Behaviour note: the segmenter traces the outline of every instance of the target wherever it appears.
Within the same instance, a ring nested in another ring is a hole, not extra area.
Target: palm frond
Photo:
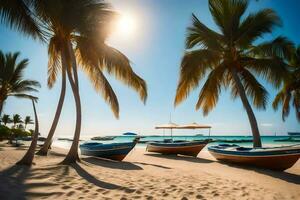
[[[235,40],[237,44],[241,47],[246,47],[252,44],[256,39],[261,38],[264,34],[272,32],[273,28],[281,25],[281,21],[277,14],[272,10],[270,9],[264,9],[254,13],[253,13],[246,17],[240,24],[240,26],[236,34]]]
[[[142,101],[145,103],[147,98],[147,89],[146,82],[141,78],[133,71],[131,67],[130,62],[126,56],[116,49],[107,45],[106,44],[88,40],[80,37],[77,41],[77,55],[79,54],[82,60],[89,63],[93,66],[98,66],[102,71],[106,70],[110,74],[114,75],[116,79],[121,81],[131,88],[137,91]]]
[[[217,50],[220,50],[221,48],[220,42],[222,41],[222,36],[216,32],[212,30],[207,27],[202,23],[199,20],[193,13],[192,16],[192,26],[188,27],[187,30],[186,44],[186,48],[192,48],[196,46],[197,45],[201,47],[209,48]]]
[[[246,0],[210,0],[209,3],[209,8],[215,22],[220,29],[224,36],[227,40],[231,40],[234,38],[234,34],[237,33],[239,26],[240,20],[242,16],[245,12],[248,6],[248,1]]]
[[[280,104],[281,105],[283,103],[285,96],[285,94],[283,90],[281,90],[275,97],[275,99],[273,101],[272,106],[274,110],[277,110]]]
[[[58,71],[61,71],[62,66],[61,65],[61,52],[62,46],[61,42],[58,37],[55,37],[55,36],[50,39],[48,47],[48,58],[49,56],[48,65],[48,87],[51,88],[52,88],[57,79]]]
[[[81,61],[81,65],[92,83],[96,91],[101,94],[104,99],[110,106],[116,118],[119,118],[119,105],[117,97],[108,81],[103,74],[100,69],[96,66],[92,66],[86,63],[84,65]]]
[[[292,59],[292,55],[293,55],[295,51],[295,47],[294,43],[285,37],[281,36],[279,36],[274,39],[270,41],[264,42],[258,45],[252,47],[248,53],[250,55],[258,57],[267,57],[272,58],[272,57],[290,60]]]
[[[196,109],[198,110],[198,109],[202,108],[203,112],[204,117],[205,116],[216,106],[221,90],[222,84],[222,80],[224,79],[226,71],[227,71],[226,66],[226,65],[222,63],[217,67],[211,71],[209,75],[200,92],[198,101],[196,105]]]
[[[177,105],[187,98],[187,97],[192,90],[198,86],[199,82],[205,75],[208,69],[212,69],[219,64],[220,60],[219,54],[213,51],[200,49],[201,50],[197,50],[186,52],[182,59],[180,70],[180,76],[177,88],[176,93],[174,104],[175,106]]]
[[[34,38],[38,38],[43,40],[43,34],[33,13],[30,0],[3,0],[5,1],[1,1],[0,8],[0,22],[3,23],[7,24],[10,28],[15,29],[25,34]]]
[[[268,93],[266,90],[247,69],[243,69],[240,73],[241,80],[247,95],[247,96],[251,98],[254,106],[257,108],[262,109],[266,109],[267,102],[268,98]]]
[[[282,59],[278,58],[257,58],[245,57],[241,59],[241,65],[252,72],[256,73],[259,77],[260,76],[269,82],[275,87],[277,88],[281,85],[282,81],[286,79],[289,75],[288,74],[287,65]]]

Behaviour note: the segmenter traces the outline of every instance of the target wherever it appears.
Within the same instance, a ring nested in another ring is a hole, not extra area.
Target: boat
[[[199,140],[195,141],[195,140],[191,141],[181,140],[174,141],[173,139],[172,130],[175,129],[209,129],[209,132],[211,127],[212,126],[204,125],[200,125],[194,122],[195,123],[180,126],[170,121],[169,123],[156,126],[155,128],[158,129],[170,129],[171,131],[171,139],[166,139],[162,141],[158,142],[149,142],[147,145],[146,151],[151,152],[159,153],[163,154],[184,155],[196,157],[203,148],[207,145],[209,141],[207,140]],[[209,134],[210,136],[210,131]]]
[[[262,168],[283,171],[293,166],[297,161],[300,157],[300,145],[294,145],[278,147],[254,148],[242,147],[238,145],[232,144],[233,145],[227,144],[220,144],[220,145],[208,147],[209,152],[218,160],[237,164],[246,165]]]
[[[135,146],[139,139],[140,138],[136,138],[135,140],[131,142],[119,143],[113,143],[105,144],[97,142],[87,142],[83,144],[80,145],[81,154],[83,155],[99,157],[114,160],[122,161],[127,155]]]
[[[242,139],[238,140],[238,139],[227,140],[219,139],[220,140],[216,140],[215,142],[224,143],[246,143],[253,142],[253,140],[251,139]]]
[[[288,137],[290,138],[279,139],[275,139],[274,142],[300,142],[300,139],[296,139],[292,137]]]
[[[149,142],[146,149],[148,152],[152,152],[164,154],[169,154],[178,155],[176,154],[191,156],[196,157],[199,153],[206,145],[209,142],[205,140],[201,140],[203,141],[171,141],[153,142]]]
[[[136,136],[138,134],[130,132],[126,132],[126,133],[121,134],[124,136]]]
[[[113,136],[104,136],[100,137],[102,136],[98,136],[96,137],[92,137],[91,140],[95,140],[104,141],[115,140],[113,139],[117,137]]]
[[[300,138],[300,132],[288,132],[288,135],[291,136],[299,136]]]

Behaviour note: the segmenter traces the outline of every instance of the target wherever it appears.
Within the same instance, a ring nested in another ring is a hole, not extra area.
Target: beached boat
[[[149,152],[154,152],[164,154],[173,154],[177,155],[178,154],[192,156],[196,157],[199,153],[206,145],[208,142],[205,140],[201,141],[173,141],[155,142],[151,142],[147,144],[147,146],[146,150]]]
[[[135,139],[133,142],[121,143],[114,143],[106,144],[95,142],[87,142],[81,145],[80,146],[81,154],[83,155],[99,157],[122,161],[126,156],[135,146],[138,140],[139,139]]]
[[[104,141],[114,140],[116,137],[114,136],[95,136],[97,137],[92,137],[91,140],[95,140]]]
[[[222,145],[212,146],[208,147],[209,152],[218,160],[228,162],[239,164],[248,165],[263,168],[282,171],[287,169],[293,166],[297,161],[300,157],[300,145],[295,145],[279,147],[257,148],[249,148],[241,147],[237,145],[221,144]]]

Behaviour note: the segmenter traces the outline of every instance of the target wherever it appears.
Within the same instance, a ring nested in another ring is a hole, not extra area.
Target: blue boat
[[[121,143],[115,143],[105,144],[97,142],[87,142],[81,145],[80,146],[81,154],[83,155],[92,156],[122,161],[127,155],[135,146],[138,140],[139,139],[135,139],[133,142]]]
[[[209,152],[218,160],[226,162],[236,163],[237,164],[248,165],[263,168],[282,171],[287,169],[293,166],[297,161],[300,157],[300,145],[295,145],[278,147],[256,148],[252,148],[237,146],[239,145],[220,144],[220,145],[208,147]]]

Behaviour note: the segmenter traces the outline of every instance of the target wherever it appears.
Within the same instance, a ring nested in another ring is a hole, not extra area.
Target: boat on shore
[[[117,137],[113,136],[95,136],[97,137],[92,137],[91,140],[106,141],[113,140]]]
[[[147,144],[147,146],[146,151],[151,152],[159,153],[164,154],[169,154],[178,155],[176,154],[191,156],[196,157],[203,148],[207,145],[208,141],[204,140],[202,141],[171,141],[155,142],[151,142]]]
[[[82,155],[92,156],[110,159],[115,160],[122,161],[127,155],[135,146],[139,139],[138,137],[131,142],[119,143],[115,143],[105,144],[97,142],[87,142],[79,146]]]
[[[300,145],[296,145],[277,147],[258,148],[254,148],[242,147],[237,145],[221,144],[222,145],[212,146],[208,147],[209,152],[218,160],[238,164],[252,166],[256,167],[269,169],[283,171],[293,166],[297,161],[300,157]]]

